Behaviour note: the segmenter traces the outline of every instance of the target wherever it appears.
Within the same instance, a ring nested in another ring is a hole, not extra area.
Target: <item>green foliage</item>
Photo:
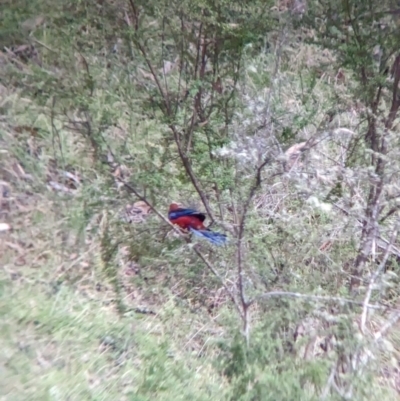
[[[358,92],[358,96],[370,104],[374,101],[374,96],[376,88],[384,83],[388,67],[398,48],[398,18],[396,12],[390,12],[390,2],[384,2],[353,0],[340,4],[331,5],[326,2],[310,2],[312,11],[309,15],[309,24],[313,26],[315,17],[324,24],[319,26],[321,33],[316,38],[317,42],[328,48],[332,49],[338,56],[338,61],[346,68],[354,72],[354,79],[364,87]]]
[[[221,357],[221,367],[231,384],[231,391],[229,399],[242,400],[284,400],[307,399],[312,400],[317,398],[313,397],[311,389],[323,386],[327,371],[327,363],[323,360],[302,361],[299,365],[288,356],[294,352],[293,345],[289,343],[289,337],[285,336],[283,328],[277,326],[274,319],[275,326],[261,326],[254,329],[251,344],[247,346],[241,335],[237,335],[229,346],[222,344],[223,350]],[[281,333],[281,337],[277,337],[277,332]]]
[[[270,1],[232,1],[228,0],[29,2],[21,1],[8,3],[0,38],[0,45],[8,47],[31,43],[41,59],[10,57],[0,79],[12,93],[1,106],[6,123],[1,125],[0,150],[8,157],[0,161],[1,180],[12,183],[12,199],[29,198],[0,218],[15,220],[15,229],[3,244],[5,265],[0,278],[0,307],[7,376],[15,385],[4,384],[4,396],[14,399],[239,400],[332,400],[350,398],[364,401],[391,392],[380,383],[386,363],[379,360],[380,348],[364,332],[361,341],[352,321],[359,320],[363,298],[354,298],[354,309],[337,300],[338,294],[346,298],[351,264],[359,249],[360,210],[364,208],[372,158],[362,132],[369,128],[364,108],[351,120],[357,102],[372,108],[379,88],[389,103],[387,70],[398,48],[395,17],[384,14],[385,3],[354,1],[339,3],[311,1],[300,27]],[[228,233],[231,242],[222,249],[192,238],[187,242],[152,212],[129,224],[125,215],[138,199],[135,192],[152,204],[165,217],[170,201],[181,201],[203,209],[208,205],[216,220],[210,228]],[[309,148],[316,146],[319,159],[303,160],[303,167],[282,169],[285,148],[311,139]],[[336,118],[355,131],[348,141],[334,135]],[[45,13],[45,21],[25,32],[19,28],[26,20]],[[369,354],[377,355],[376,364],[350,369]],[[249,333],[240,332],[245,320],[237,311],[248,310]],[[295,299],[262,297],[270,292],[284,292]],[[345,68],[346,85],[338,85],[338,68]],[[372,48],[379,44],[382,58],[378,64]],[[371,261],[367,271],[376,269]]]

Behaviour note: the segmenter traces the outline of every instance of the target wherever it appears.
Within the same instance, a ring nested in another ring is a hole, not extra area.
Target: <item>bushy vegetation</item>
[[[1,313],[0,398],[6,400],[344,400],[392,400],[398,397],[399,379],[398,239],[399,153],[398,123],[400,67],[397,3],[372,0],[325,1],[131,0],[99,1],[19,0],[1,3],[0,46],[0,307]],[[167,219],[168,205],[175,200],[204,211],[212,228],[229,235],[229,245],[217,248],[175,230]]]

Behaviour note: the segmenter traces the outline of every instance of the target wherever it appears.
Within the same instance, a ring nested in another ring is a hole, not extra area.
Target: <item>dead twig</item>
[[[363,334],[365,334],[365,327],[367,316],[368,307],[372,293],[373,288],[376,280],[383,270],[386,265],[388,258],[390,254],[392,243],[393,245],[397,237],[398,229],[400,221],[398,220],[393,230],[389,244],[387,245],[385,253],[378,267],[372,276],[370,280],[366,294],[363,303],[363,309],[361,317],[361,325],[360,329]]]
[[[363,302],[356,301],[351,299],[332,296],[324,296],[298,293],[294,292],[278,291],[273,291],[264,293],[257,296],[246,304],[249,306],[256,302],[267,299],[277,297],[282,297],[297,298],[306,299],[310,300],[315,301],[336,302],[344,304],[351,304],[355,305],[364,306],[370,309],[381,310],[385,310],[389,308],[380,305],[372,304],[366,304]]]

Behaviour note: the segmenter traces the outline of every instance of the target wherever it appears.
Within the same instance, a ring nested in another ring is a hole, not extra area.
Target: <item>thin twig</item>
[[[385,324],[379,331],[374,334],[375,340],[375,342],[377,342],[381,340],[383,336],[387,333],[392,326],[397,323],[400,318],[400,311],[399,311],[393,315]]]
[[[321,395],[320,398],[321,401],[325,400],[327,397],[334,381],[335,376],[337,368],[337,361],[332,368],[328,378],[327,382]]]
[[[173,224],[160,212],[143,196],[130,184],[124,180],[119,177],[116,177],[112,176],[115,178],[130,192],[134,194],[139,200],[143,201],[146,205],[150,207],[151,210],[167,224],[171,226],[175,231],[182,235],[182,232]]]
[[[397,237],[398,229],[400,221],[398,220],[393,230],[390,241],[386,248],[385,253],[380,264],[372,276],[370,280],[366,294],[363,303],[363,309],[361,317],[361,325],[360,329],[363,334],[365,333],[365,323],[366,325],[368,307],[372,293],[373,288],[376,280],[383,270],[386,265],[388,258],[390,254],[392,244],[394,243]]]
[[[59,54],[59,52],[58,51],[51,48],[46,44],[32,36],[30,38],[35,42],[41,46],[54,53]]]
[[[364,302],[361,302],[350,299],[332,296],[322,296],[309,294],[305,294],[293,292],[277,291],[271,291],[257,296],[252,300],[248,302],[249,306],[256,302],[266,299],[276,297],[280,297],[299,298],[320,301],[335,302],[351,304],[357,305],[364,306]],[[372,304],[366,304],[366,307],[370,309],[375,309],[377,310],[388,309],[384,306]]]
[[[165,93],[157,74],[153,66],[148,57],[145,49],[141,43],[140,43],[135,37],[134,42],[142,55],[147,65],[156,84],[164,104],[165,110],[166,111],[168,116],[172,116],[171,115],[170,105],[168,101],[168,97]],[[132,24],[127,13],[125,11],[125,18],[126,24],[131,28]]]
[[[226,284],[223,279],[210,263],[208,261],[202,253],[198,250],[197,246],[192,247],[196,253],[206,265],[209,269],[220,281],[226,291],[230,297],[234,305],[242,319],[243,319],[243,312],[237,302],[236,298],[235,298],[233,293]]]
[[[246,201],[243,207],[243,211],[240,220],[238,232],[237,247],[237,257],[238,279],[238,287],[239,295],[241,300],[244,322],[243,320],[244,327],[244,331],[246,338],[248,344],[249,342],[249,332],[248,311],[249,303],[246,301],[244,292],[243,281],[244,270],[243,265],[243,240],[247,215],[250,204],[257,190],[261,184],[261,173],[266,164],[271,160],[267,157],[262,164],[258,167],[255,178],[254,183],[250,190]]]

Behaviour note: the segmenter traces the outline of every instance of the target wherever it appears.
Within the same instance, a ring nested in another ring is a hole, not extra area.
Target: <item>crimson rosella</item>
[[[206,218],[204,214],[193,209],[181,208],[177,203],[172,203],[169,208],[168,218],[172,224],[176,224],[181,228],[189,231],[198,236],[206,239],[212,243],[216,245],[223,245],[227,240],[226,235],[220,233],[214,232],[209,229],[205,227],[203,223]]]

